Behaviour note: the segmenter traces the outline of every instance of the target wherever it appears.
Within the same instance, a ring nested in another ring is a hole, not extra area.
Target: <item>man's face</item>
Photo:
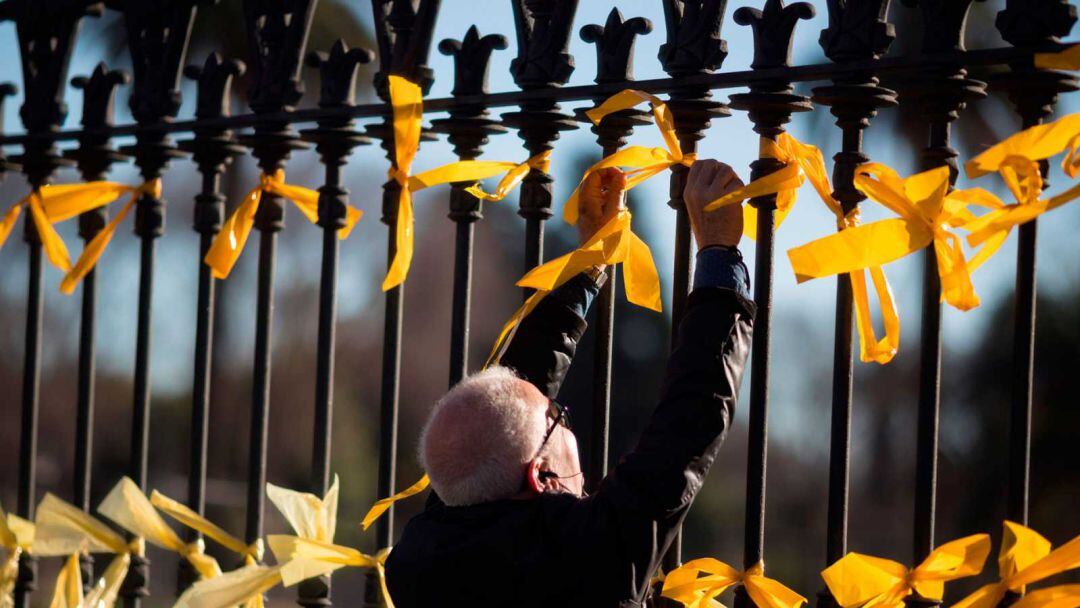
[[[558,492],[567,492],[579,497],[583,494],[584,482],[580,461],[576,436],[571,430],[557,423],[550,414],[546,416],[546,429],[554,425],[554,429],[547,441],[541,469],[555,474],[555,477],[547,477],[543,481],[550,490]],[[522,380],[531,406],[544,408],[548,412],[550,400],[529,382]]]

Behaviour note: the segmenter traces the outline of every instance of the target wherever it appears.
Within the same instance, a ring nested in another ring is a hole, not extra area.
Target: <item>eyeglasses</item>
[[[549,400],[548,407],[547,416],[551,418],[553,422],[549,427],[546,432],[538,450],[537,454],[542,452],[557,426],[562,426],[568,430],[572,430],[569,409],[554,400]]]

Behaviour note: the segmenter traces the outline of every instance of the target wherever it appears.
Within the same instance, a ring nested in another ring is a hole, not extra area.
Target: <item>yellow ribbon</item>
[[[1032,529],[1012,521],[1005,521],[1001,548],[999,554],[999,581],[984,586],[955,604],[951,608],[993,608],[999,604],[1008,591],[1023,593],[1026,586],[1063,572],[1080,567],[1080,535],[1052,551],[1050,542]],[[1029,593],[1024,599],[1026,608],[1048,608],[1062,602],[1074,602],[1080,598],[1080,585],[1062,585]]]
[[[315,190],[286,183],[284,171],[280,169],[271,174],[261,173],[259,185],[248,192],[242,201],[224,223],[220,232],[214,239],[204,259],[205,263],[212,268],[214,278],[223,279],[227,277],[241,254],[254,225],[256,215],[264,193],[271,193],[291,201],[310,223],[315,224],[319,221],[318,199],[320,194]],[[342,240],[347,238],[364,213],[358,209],[348,205],[346,212],[346,225],[338,230],[338,238]]]
[[[910,570],[898,562],[856,553],[849,553],[823,571],[822,576],[836,601],[843,608],[902,608],[904,599],[914,593],[925,599],[939,601],[943,598],[945,582],[979,574],[990,550],[990,537],[985,534],[977,534],[946,543],[934,549],[920,565]]]
[[[269,535],[268,542],[275,556],[283,565],[280,571],[283,586],[290,587],[302,581],[327,574],[347,566],[374,569],[378,578],[383,599],[387,608],[395,608],[385,581],[385,562],[391,548],[382,549],[372,557],[353,548],[335,544],[329,542],[286,535]]]
[[[182,594],[173,608],[230,608],[242,603],[249,608],[261,608],[263,604],[263,594],[282,582],[282,572],[287,563],[271,566],[252,563],[217,577],[198,581]],[[332,486],[323,498],[307,493],[297,492],[267,483],[266,495],[288,522],[298,537],[331,543],[335,534],[339,491],[339,483],[336,475]],[[275,555],[281,563],[282,555],[275,550]]]
[[[397,219],[395,227],[395,254],[382,285],[384,292],[405,282],[413,258],[415,222],[412,200],[413,192],[441,184],[482,180],[504,173],[494,193],[487,193],[477,183],[465,190],[479,199],[491,202],[502,200],[534,169],[548,172],[551,150],[536,154],[523,163],[478,160],[458,161],[412,176],[411,171],[418,150],[422,127],[423,105],[422,92],[419,86],[399,76],[389,76],[389,87],[393,118],[393,127],[395,148],[394,163],[388,173],[388,178],[401,186],[398,203]]]
[[[135,190],[129,186],[108,181],[96,181],[81,184],[61,185],[46,185],[32,192],[9,208],[0,221],[0,247],[6,241],[24,207],[28,209],[35,225],[46,256],[51,264],[66,273],[71,270],[70,255],[66,246],[52,225],[109,203],[125,193]]]
[[[1036,53],[1034,57],[1034,66],[1038,68],[1069,70],[1080,70],[1080,45],[1074,45],[1062,51],[1050,53]]]
[[[255,564],[262,560],[264,550],[263,543],[261,539],[249,545],[210,521],[185,505],[166,496],[155,490],[151,492],[150,503],[157,509],[184,525],[213,540],[224,547],[243,557],[246,565]]]
[[[719,608],[723,606],[715,598],[731,587],[741,584],[757,608],[797,608],[806,603],[806,599],[776,580],[764,576],[764,564],[760,562],[742,572],[721,561],[711,558],[702,558],[689,561],[666,575],[663,582],[662,596],[682,603],[688,608],[714,607]]]
[[[935,248],[943,299],[960,310],[968,310],[979,305],[959,237],[948,229],[969,221],[972,217],[962,199],[949,196],[949,169],[941,167],[903,179],[889,167],[876,163],[868,163],[856,169],[855,186],[866,195],[901,216],[850,228],[790,250],[788,254],[798,282],[845,272],[852,272],[884,265],[931,245]]]
[[[378,500],[369,510],[361,522],[362,529],[366,531],[391,505],[400,500],[413,496],[427,489],[430,483],[429,477],[425,474],[415,483],[404,490],[386,498]]]
[[[67,294],[72,293],[77,285],[94,267],[114,235],[119,225],[127,216],[142,194],[157,198],[161,198],[162,186],[160,178],[135,187],[109,182],[94,182],[69,186],[56,186],[47,191],[43,188],[42,195],[45,206],[52,213],[61,214],[64,219],[114,200],[127,192],[131,194],[130,198],[120,211],[86,246],[74,266],[68,269],[60,285],[60,291]],[[62,192],[56,189],[67,189]]]
[[[112,489],[98,508],[98,512],[129,532],[156,546],[175,552],[185,558],[203,578],[212,578],[223,574],[215,558],[204,554],[204,545],[201,539],[191,543],[185,543],[157,512],[154,507],[134,481],[125,477]]]
[[[807,178],[824,201],[831,198],[831,189],[820,151],[814,146],[801,143],[788,133],[781,133],[775,141],[764,137],[759,139],[759,157],[776,159],[784,163],[783,167],[723,196],[707,205],[704,210],[709,211],[748,199],[776,194],[776,211],[774,231],[783,223],[797,199],[797,191]],[[752,239],[757,236],[757,210],[749,206],[744,208],[744,235]]]
[[[111,608],[115,604],[120,587],[127,574],[132,554],[141,556],[144,552],[144,546],[140,538],[129,543],[111,528],[96,518],[50,493],[46,495],[37,508],[36,517],[36,534],[33,551],[38,556],[68,556],[57,580],[50,608]],[[81,554],[108,553],[115,555],[101,578],[96,581],[89,594],[84,597],[79,558]]]
[[[4,551],[4,557],[0,564],[0,608],[10,608],[14,605],[13,592],[18,573],[18,562],[21,555],[24,551],[30,551],[35,535],[34,524],[13,514],[7,513],[0,506],[0,546]]]

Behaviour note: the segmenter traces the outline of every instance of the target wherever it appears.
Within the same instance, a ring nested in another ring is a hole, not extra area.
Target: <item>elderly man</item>
[[[649,592],[649,583],[713,463],[733,415],[744,364],[750,346],[754,309],[748,294],[748,274],[737,247],[742,231],[742,209],[737,204],[706,214],[703,206],[742,184],[728,165],[704,159],[691,166],[684,196],[698,250],[694,286],[669,361],[659,403],[636,448],[620,461],[592,495],[585,495],[576,441],[566,408],[554,400],[585,328],[584,316],[604,274],[599,269],[580,275],[549,295],[521,325],[501,360],[503,367],[493,367],[462,380],[435,404],[420,439],[420,458],[435,490],[424,512],[409,521],[386,566],[389,590],[396,606],[618,607],[641,606]],[[583,190],[580,228],[582,243],[623,207],[625,181],[621,172],[611,170],[590,176]]]

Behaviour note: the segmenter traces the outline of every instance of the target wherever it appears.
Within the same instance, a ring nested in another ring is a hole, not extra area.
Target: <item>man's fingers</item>
[[[624,206],[624,193],[627,181],[625,175],[622,171],[613,168],[609,171],[605,171],[603,187],[607,189],[603,196],[603,206],[602,215],[605,221],[615,216]]]
[[[602,172],[593,172],[587,176],[582,187],[582,196],[579,197],[579,211],[581,215],[591,218],[597,218],[602,215],[603,185],[603,177]]]

